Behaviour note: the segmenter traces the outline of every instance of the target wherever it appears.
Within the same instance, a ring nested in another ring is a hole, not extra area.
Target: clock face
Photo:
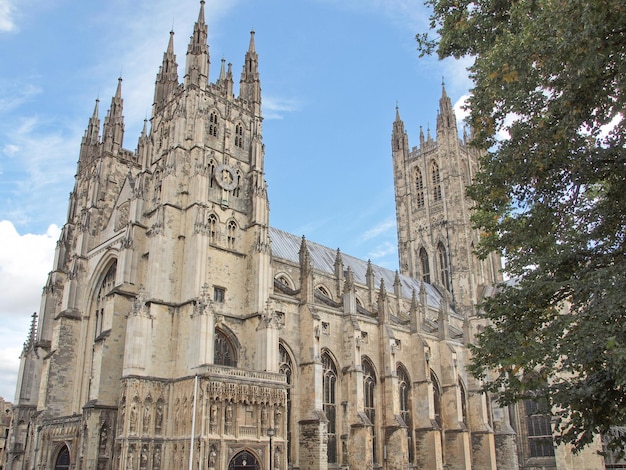
[[[215,174],[215,178],[217,182],[224,190],[231,191],[237,187],[238,183],[235,171],[228,165],[220,164],[216,166]]]

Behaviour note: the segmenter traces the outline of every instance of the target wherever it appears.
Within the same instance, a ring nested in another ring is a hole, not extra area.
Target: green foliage
[[[435,40],[423,33],[416,38],[422,55],[437,52],[440,58],[471,56],[476,60],[469,70],[474,86],[469,103],[475,145],[485,151],[481,169],[467,195],[475,201],[474,222],[484,235],[477,251],[480,257],[494,251],[505,255],[507,274],[516,281],[502,285],[499,293],[481,303],[481,311],[490,324],[480,335],[474,350],[472,373],[482,378],[488,369],[494,375],[486,386],[505,404],[529,397],[545,402],[555,413],[559,439],[582,449],[598,433],[606,434],[611,426],[626,426],[626,122],[621,117],[625,109],[626,65],[626,0],[427,0],[432,10],[431,27],[438,35]],[[614,448],[623,450],[626,437],[611,441]]]

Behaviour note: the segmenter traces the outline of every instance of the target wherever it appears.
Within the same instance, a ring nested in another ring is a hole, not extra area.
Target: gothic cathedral
[[[412,149],[397,110],[391,140],[396,197],[400,270],[393,272],[270,226],[264,166],[260,79],[253,31],[236,95],[231,65],[222,61],[217,81],[210,84],[207,33],[203,0],[187,50],[183,77],[180,81],[171,33],[156,80],[152,113],[133,152],[125,148],[121,78],[101,128],[98,100],[82,140],[75,184],[52,269],[22,354],[7,469],[147,470],[204,469],[487,469],[513,470],[519,468],[515,431],[508,412],[480,392],[481,384],[467,374],[468,344],[479,325],[474,305],[501,280],[498,258],[479,261],[472,253],[478,234],[471,227],[464,190],[478,166],[478,154],[459,138],[450,98],[442,91],[435,139],[421,132],[419,146]]]

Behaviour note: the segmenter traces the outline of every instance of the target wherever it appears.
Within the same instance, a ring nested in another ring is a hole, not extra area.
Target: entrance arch
[[[54,470],[68,470],[70,466],[70,453],[66,444],[61,449],[56,459]]]
[[[236,454],[231,460],[228,467],[228,470],[260,470],[261,466],[260,468],[257,458],[253,454],[249,452],[244,450]]]

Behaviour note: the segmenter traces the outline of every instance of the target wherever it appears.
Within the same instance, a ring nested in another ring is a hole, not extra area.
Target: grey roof
[[[282,259],[292,262],[299,263],[299,254],[302,238],[270,226],[271,251],[273,257]],[[313,269],[331,274],[335,273],[336,250],[324,246],[317,243],[305,240],[310,254],[310,258]],[[440,308],[442,296],[434,286],[404,275],[399,275],[402,289],[402,296],[411,300],[413,289],[418,297],[422,284],[424,284],[427,296],[427,304],[436,309]],[[368,262],[343,253],[341,255],[345,271],[349,266],[354,275],[355,283],[366,284],[366,275]],[[395,280],[396,272],[376,265],[372,264],[376,288],[380,287],[380,282],[383,278],[387,292],[393,292],[393,287]]]

